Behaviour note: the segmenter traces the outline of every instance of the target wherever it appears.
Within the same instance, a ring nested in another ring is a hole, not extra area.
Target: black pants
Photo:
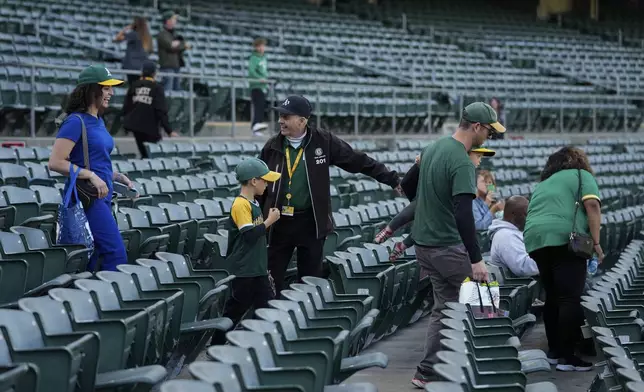
[[[584,288],[587,271],[586,260],[576,256],[568,250],[568,245],[561,246],[541,248],[529,254],[537,263],[541,281],[546,294],[544,309],[544,323],[550,352],[561,358],[565,359],[574,355],[575,346],[582,339],[580,326],[585,322],[581,302],[581,298]]]
[[[162,138],[159,136],[155,137],[155,136],[144,133],[138,132],[128,129],[126,129],[127,132],[132,133],[135,139],[137,147],[141,156],[141,159],[145,159],[149,158],[147,150],[145,147],[144,142],[157,143]]]
[[[264,92],[260,89],[251,89],[251,127],[258,123],[262,123],[264,122],[266,103],[266,97]]]
[[[239,323],[248,310],[268,307],[268,301],[274,298],[272,288],[268,276],[259,276],[257,277],[237,277],[232,282],[232,295],[226,304],[223,316],[231,319],[235,327]],[[216,345],[226,344],[225,331],[216,331],[212,337],[211,344]]]
[[[284,285],[285,273],[295,249],[297,249],[297,260],[298,280],[305,276],[322,277],[322,264],[323,250],[325,238],[317,239],[315,220],[312,210],[301,213],[297,213],[292,217],[282,215],[280,219],[272,228],[268,250],[268,267],[274,282],[278,298],[281,290],[285,289]]]

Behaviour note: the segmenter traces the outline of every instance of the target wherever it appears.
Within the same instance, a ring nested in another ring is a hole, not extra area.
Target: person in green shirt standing
[[[587,260],[570,251],[568,247],[571,232],[592,236],[594,248],[599,263],[604,256],[600,243],[601,207],[598,185],[595,179],[587,157],[580,149],[572,147],[564,147],[550,156],[541,174],[541,181],[536,187],[529,204],[524,233],[524,240],[527,252],[535,260],[546,296],[544,308],[544,323],[549,346],[548,361],[561,371],[591,371],[592,364],[584,361],[575,355],[575,346],[581,339],[580,327],[584,321],[581,297],[584,289],[587,272]]]
[[[268,91],[268,77],[267,60],[265,55],[266,39],[262,38],[254,39],[253,45],[254,50],[249,59],[248,78],[251,79],[249,86],[251,94],[251,130],[256,135],[261,135],[264,130],[269,127],[264,121],[266,102],[266,95]]]
[[[475,146],[480,146],[493,135],[505,132],[505,128],[498,122],[496,113],[487,103],[475,102],[465,107],[458,128],[452,136],[443,137],[425,148],[421,154],[417,192],[417,202],[411,234],[415,243],[416,256],[421,269],[421,276],[429,276],[432,287],[434,302],[427,331],[424,357],[411,381],[414,386],[424,389],[425,383],[439,380],[432,368],[439,361],[435,353],[441,350],[440,337],[442,312],[446,302],[457,302],[461,285],[465,278],[470,277],[477,281],[488,281],[488,273],[478,245],[472,207],[476,192],[475,168],[467,153]]]
[[[274,288],[269,277],[266,230],[281,217],[278,208],[271,208],[265,221],[261,209],[256,199],[264,193],[269,183],[273,183],[281,178],[281,174],[270,170],[264,162],[256,158],[250,158],[239,163],[235,170],[236,176],[241,185],[240,195],[234,199],[231,209],[231,213],[227,223],[228,233],[228,246],[226,258],[227,271],[236,276],[232,283],[232,295],[226,304],[223,316],[229,318],[235,326],[250,308],[256,309],[268,307],[268,301],[274,298]],[[213,336],[211,344],[225,344],[225,331],[217,331]]]

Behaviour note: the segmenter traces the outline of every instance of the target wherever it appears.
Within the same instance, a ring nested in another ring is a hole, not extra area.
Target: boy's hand
[[[271,208],[269,211],[269,218],[271,218],[275,221],[279,219],[281,215],[279,209],[275,208]]]
[[[277,221],[280,217],[281,215],[279,209],[275,208],[270,208],[267,220],[268,225],[270,225]]]

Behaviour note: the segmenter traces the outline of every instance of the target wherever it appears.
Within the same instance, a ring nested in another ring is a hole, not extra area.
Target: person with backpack
[[[168,118],[168,108],[165,97],[164,87],[155,81],[156,69],[156,64],[149,60],[143,63],[141,78],[133,83],[128,90],[123,107],[123,115],[124,117],[123,126],[126,131],[133,134],[142,159],[143,158],[149,158],[144,143],[157,143],[162,139],[159,130],[160,126],[166,132],[169,137],[177,137],[178,133],[173,131],[170,126]]]
[[[49,169],[65,176],[78,174],[75,184],[66,183],[65,192],[69,186],[76,186],[94,242],[94,250],[88,266],[89,270],[116,270],[117,265],[127,263],[127,254],[115,219],[112,213],[111,202],[113,190],[113,182],[117,181],[131,188],[132,182],[123,174],[113,171],[110,154],[114,147],[114,140],[106,128],[102,115],[114,93],[112,88],[125,82],[114,78],[108,69],[102,66],[95,65],[86,68],[79,75],[77,85],[70,95],[64,112],[67,115],[59,129],[52,149],[48,164]]]

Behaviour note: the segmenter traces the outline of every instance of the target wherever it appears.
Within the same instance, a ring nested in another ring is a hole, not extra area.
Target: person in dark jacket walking
[[[128,90],[123,108],[123,113],[124,117],[123,126],[126,131],[133,133],[138,148],[142,158],[148,158],[147,150],[145,149],[144,142],[156,143],[162,139],[158,127],[162,127],[169,137],[175,137],[179,135],[171,129],[168,118],[168,110],[163,86],[159,84],[155,81],[156,69],[156,64],[151,61],[146,61],[143,66],[141,78],[133,83]]]
[[[267,141],[260,154],[260,158],[274,171],[282,174],[282,178],[267,189],[260,201],[265,217],[271,208],[280,208],[282,218],[269,231],[268,266],[275,283],[277,294],[283,287],[285,272],[295,249],[297,249],[298,278],[305,276],[320,276],[325,238],[332,230],[329,166],[334,165],[349,172],[365,174],[400,191],[398,174],[362,152],[353,150],[351,146],[330,132],[312,127],[308,122],[312,109],[308,100],[302,96],[291,95],[280,106],[274,108],[279,114],[280,133]]]
[[[175,29],[177,22],[177,15],[171,10],[163,13],[163,19],[164,23],[163,27],[157,35],[157,40],[160,71],[164,73],[179,73],[182,65],[183,51],[191,49],[191,45],[189,44],[176,34]],[[180,80],[178,77],[164,76],[162,82],[166,91],[180,90]]]

